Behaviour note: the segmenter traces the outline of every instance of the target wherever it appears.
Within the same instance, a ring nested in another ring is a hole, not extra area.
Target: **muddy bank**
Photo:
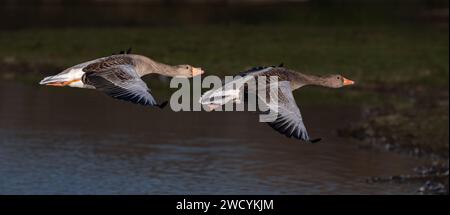
[[[389,94],[397,96],[398,100],[375,106],[367,107],[363,112],[364,120],[360,122],[351,123],[348,127],[338,130],[339,136],[352,138],[360,140],[360,144],[361,148],[367,148],[377,150],[386,150],[421,157],[430,160],[430,164],[425,166],[415,168],[415,174],[409,175],[400,175],[388,177],[373,177],[366,180],[370,183],[390,182],[399,183],[407,183],[413,181],[422,181],[424,185],[418,188],[418,192],[424,194],[449,194],[448,182],[449,167],[449,136],[448,132],[449,126],[449,110],[448,89],[425,86],[416,86],[411,84],[400,86],[386,86],[382,84],[375,84],[355,89],[361,91],[371,91],[380,94],[381,96]]]
[[[346,137],[351,137],[362,141],[362,146],[367,147],[382,148],[388,150],[406,153],[416,156],[422,156],[430,158],[448,158],[449,152],[448,117],[449,109],[448,90],[443,88],[435,88],[420,86],[407,85],[402,87],[397,87],[369,86],[365,88],[360,88],[355,90],[371,90],[379,94],[394,94],[399,98],[398,101],[387,102],[381,105],[366,107],[363,111],[363,115],[364,121],[350,124],[347,128],[339,130],[340,135]]]
[[[441,160],[439,161],[433,161],[430,165],[422,166],[414,168],[414,174],[408,175],[398,175],[387,177],[379,177],[375,176],[367,179],[367,183],[400,183],[419,182],[424,184],[418,188],[417,193],[422,194],[449,194],[449,188],[448,184],[449,180],[449,173],[448,162],[445,162],[445,160]]]

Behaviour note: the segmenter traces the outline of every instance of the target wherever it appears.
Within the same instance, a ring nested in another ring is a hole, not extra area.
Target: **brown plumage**
[[[293,96],[292,91],[307,85],[314,85],[333,88],[338,88],[347,85],[353,84],[354,82],[345,78],[340,75],[331,75],[323,76],[307,75],[279,66],[277,67],[274,66],[270,67],[256,67],[238,74],[246,80],[249,76],[253,76],[257,83],[259,77],[265,76],[267,85],[272,84],[269,77],[276,77],[278,80],[277,84],[278,88],[277,105],[274,106],[270,101],[265,98],[259,98],[259,101],[266,105],[269,109],[277,113],[275,120],[267,123],[274,129],[288,137],[294,137],[301,140],[312,142],[316,142],[321,139],[311,140],[304,125],[302,116]],[[229,89],[220,88],[215,90],[211,90],[204,93],[200,101],[202,104],[207,105],[213,109],[218,107],[230,101],[242,101],[241,94]],[[244,92],[244,94],[255,93],[250,91],[241,84],[238,90]],[[266,98],[270,93],[270,88],[266,86]],[[240,80],[234,80],[237,84]]]
[[[123,55],[114,55],[109,57],[103,58],[96,62],[90,64],[83,68],[84,73],[85,72],[96,72],[105,70],[114,66],[121,65],[126,65],[135,66],[134,62],[131,56]]]
[[[54,86],[65,86],[94,89],[98,90],[114,98],[124,100],[143,105],[163,107],[166,103],[157,103],[151,94],[149,89],[141,77],[151,73],[155,73],[167,76],[178,76],[191,77],[202,74],[204,70],[187,65],[181,65],[173,66],[157,62],[147,57],[141,55],[129,54],[130,50],[125,54],[121,54],[100,58],[76,65],[65,70],[57,75],[44,78],[39,84]]]

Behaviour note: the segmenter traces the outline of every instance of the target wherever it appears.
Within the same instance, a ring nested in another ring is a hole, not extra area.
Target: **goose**
[[[278,66],[260,67],[254,67],[237,75],[241,78],[256,78],[260,76],[265,76],[269,81],[269,77],[273,76],[277,77],[278,95],[278,104],[274,121],[267,122],[272,128],[290,138],[295,138],[304,141],[314,143],[320,141],[322,138],[310,139],[303,121],[303,118],[293,96],[292,91],[296,90],[304,86],[313,85],[331,88],[340,88],[344,86],[352,85],[356,82],[337,74],[321,76],[303,74],[299,72],[285,68],[282,63]],[[206,105],[210,111],[214,110],[230,101],[238,103],[242,100],[239,96],[242,90],[245,95],[249,93],[248,88],[244,88],[242,84],[237,84],[237,89],[231,89],[221,88],[210,90],[204,93],[199,100],[201,104]],[[266,99],[258,99],[269,108],[273,108]],[[235,80],[225,84],[226,85],[237,81]],[[270,89],[267,87],[267,91]]]
[[[126,53],[122,51],[123,52],[81,63],[66,69],[57,75],[45,77],[40,83],[42,85],[62,87],[66,86],[73,87],[91,89],[95,89],[104,93],[114,98],[146,106],[156,106],[162,109],[168,102],[157,103],[146,84],[140,77],[153,73],[156,73],[161,75],[173,77],[177,76],[192,77],[205,73],[201,68],[197,68],[186,64],[173,66],[161,63],[142,55],[130,54],[130,48]]]

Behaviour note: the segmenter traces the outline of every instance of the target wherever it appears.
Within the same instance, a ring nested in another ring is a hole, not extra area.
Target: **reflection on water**
[[[192,112],[174,113],[169,110],[151,109],[111,99],[95,91],[31,86],[0,82],[0,194],[332,194],[347,194],[352,193],[367,194],[414,193],[416,185],[400,184],[366,184],[365,178],[371,176],[383,176],[407,173],[421,161],[389,152],[380,152],[358,149],[356,144],[336,137],[334,132],[343,121],[355,119],[357,108],[339,107],[311,107],[302,105],[302,111],[305,116],[312,137],[322,137],[323,141],[315,145],[303,144],[280,135],[264,124],[257,122],[258,115],[249,113],[218,113]]]

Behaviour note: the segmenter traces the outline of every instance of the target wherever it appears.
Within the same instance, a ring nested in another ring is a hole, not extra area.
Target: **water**
[[[417,184],[399,184],[395,183],[367,184],[364,179],[371,176],[386,176],[411,173],[413,167],[422,162],[417,159],[389,152],[360,149],[355,142],[338,138],[334,131],[349,121],[358,119],[358,108],[339,106],[301,106],[312,137],[323,137],[322,143],[314,144],[303,144],[278,134],[265,124],[257,122],[257,115],[249,113],[225,113],[189,112],[175,113],[169,110],[151,109],[115,100],[91,90],[31,86],[2,82],[0,89],[0,194],[407,194],[416,192]]]

